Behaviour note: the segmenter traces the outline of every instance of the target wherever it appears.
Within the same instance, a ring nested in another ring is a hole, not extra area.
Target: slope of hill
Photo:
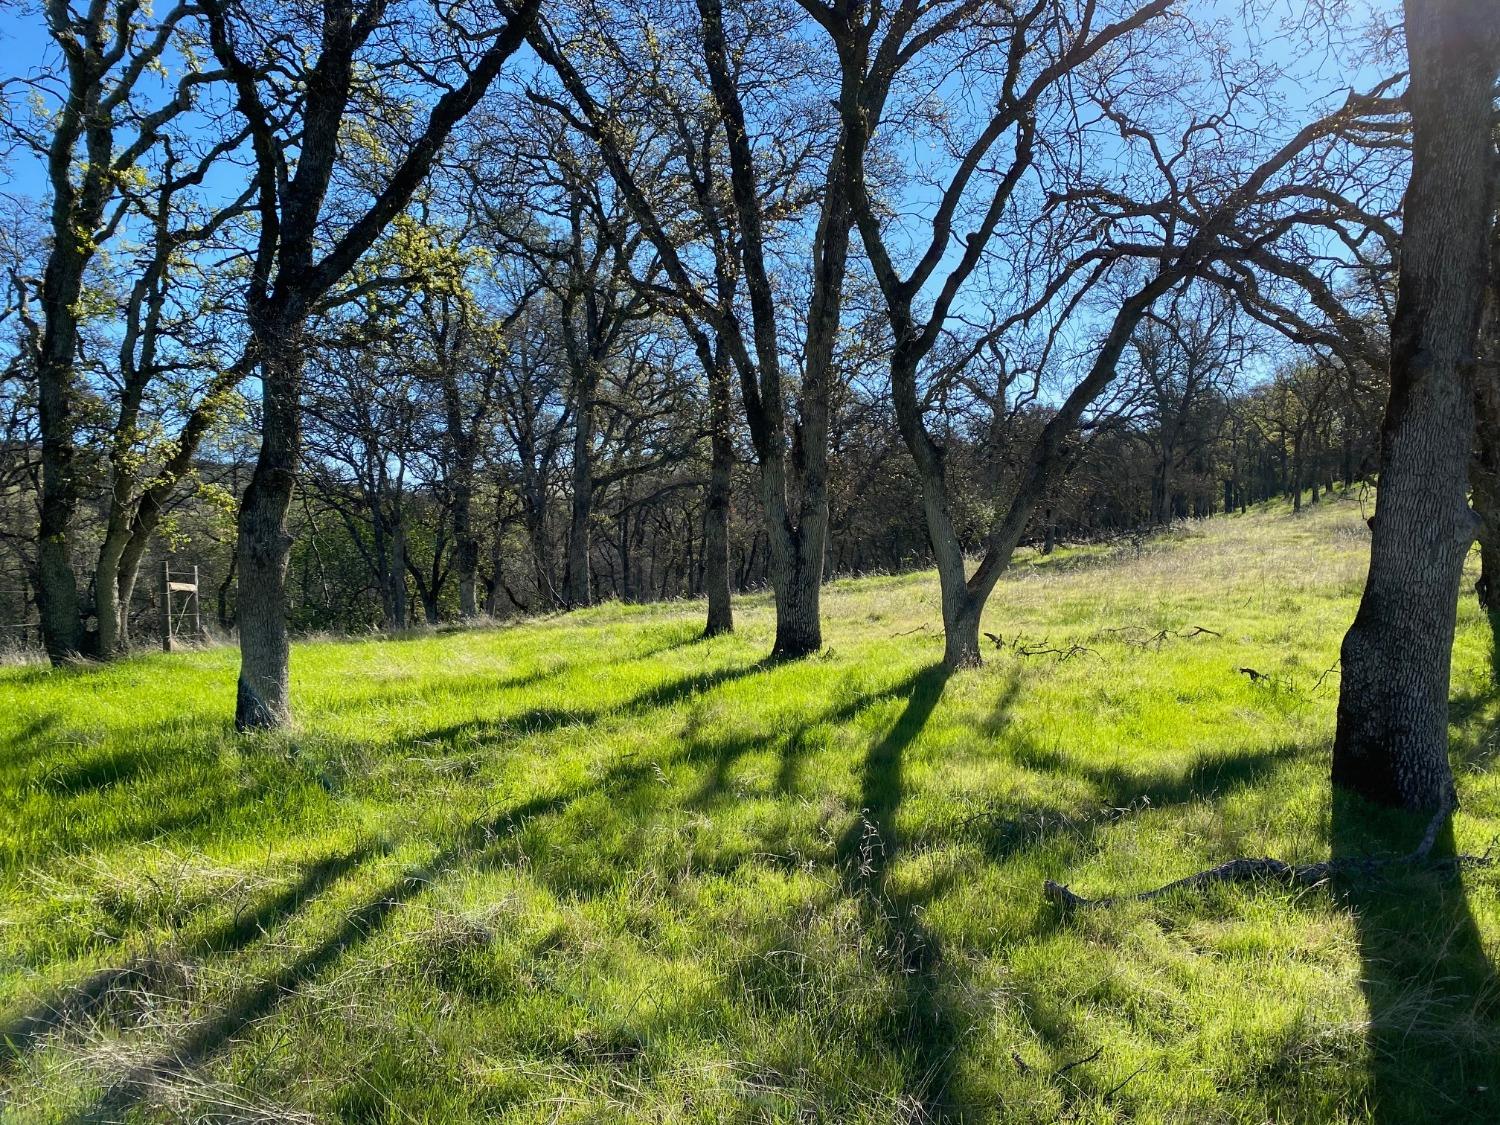
[[[1239,854],[1301,860],[1408,848],[1422,827],[1327,798],[1338,642],[1359,596],[1367,538],[1356,501],[1206,521],[1131,549],[1079,551],[1021,563],[996,592],[984,627],[1002,640],[981,671],[943,677],[935,579],[926,574],[838,581],[826,592],[827,651],[801,663],[767,664],[772,615],[764,598],[739,602],[736,636],[701,642],[698,605],[609,606],[513,627],[297,647],[294,735],[238,739],[230,730],[234,650],[140,658],[96,671],[0,671],[0,1114],[7,1120],[462,1121],[1393,1121],[1500,1120],[1500,1009],[1493,965],[1500,936],[1499,874],[1486,867],[1308,890],[1229,886],[1061,917],[1039,893],[1047,877],[1094,896],[1148,888]],[[1455,661],[1453,749],[1463,805],[1452,830],[1460,848],[1481,853],[1500,832],[1488,623],[1465,594]]]

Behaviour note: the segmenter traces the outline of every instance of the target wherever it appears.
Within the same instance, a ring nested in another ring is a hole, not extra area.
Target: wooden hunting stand
[[[192,568],[190,582],[186,571],[173,575],[169,561],[164,559],[161,570],[159,611],[160,617],[160,634],[163,651],[172,652],[175,640],[185,635],[184,625],[190,623],[192,641],[202,641],[204,636],[200,611],[198,569],[196,565]],[[180,595],[174,609],[174,594]]]

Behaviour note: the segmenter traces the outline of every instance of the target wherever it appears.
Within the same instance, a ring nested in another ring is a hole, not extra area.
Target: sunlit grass
[[[699,641],[700,606],[605,607],[526,625],[397,639],[303,644],[294,651],[296,731],[241,739],[229,730],[235,652],[143,657],[106,670],[0,672],[0,1031],[0,1105],[8,1119],[463,1121],[1040,1121],[1493,1120],[1500,1116],[1500,1034],[1490,962],[1500,931],[1493,871],[1330,890],[1232,888],[1060,918],[1039,893],[1047,877],[1094,896],[1146,888],[1242,853],[1297,860],[1407,846],[1421,827],[1329,803],[1325,778],[1338,674],[1330,669],[1359,594],[1367,539],[1357,502],[1336,500],[1295,516],[1281,509],[1204,522],[1133,549],[1090,549],[1023,561],[995,593],[985,630],[1080,653],[1065,660],[997,650],[982,670],[944,679],[932,575],[835,581],[826,593],[826,652],[799,663],[768,664],[773,619],[765,598],[741,601],[735,637]],[[1456,655],[1454,747],[1463,802],[1455,842],[1481,852],[1500,831],[1488,625],[1465,593]]]

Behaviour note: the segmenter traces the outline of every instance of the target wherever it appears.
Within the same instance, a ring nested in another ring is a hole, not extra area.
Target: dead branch
[[[1089,655],[1101,656],[1096,650],[1076,642],[1070,642],[1066,648],[1060,648],[1052,645],[1048,639],[1029,640],[1023,635],[1019,635],[1007,642],[999,635],[987,632],[983,635],[994,644],[997,650],[1008,649],[1017,656],[1030,657],[1053,655],[1060,663],[1077,656]]]
[[[1058,1077],[1063,1075],[1068,1071],[1076,1067],[1092,1061],[1098,1058],[1102,1052],[1102,1045],[1088,1055],[1064,1064],[1053,1071],[1053,1077]]]
[[[1090,899],[1072,892],[1067,886],[1050,880],[1044,882],[1044,897],[1068,914],[1077,909],[1107,906],[1134,901],[1150,901],[1180,890],[1193,890],[1214,884],[1275,881],[1292,886],[1311,887],[1323,884],[1333,878],[1352,875],[1379,876],[1394,868],[1420,868],[1435,870],[1466,865],[1488,865],[1491,861],[1490,851],[1478,856],[1463,854],[1436,859],[1429,857],[1438,835],[1456,808],[1456,800],[1451,797],[1434,814],[1416,848],[1405,855],[1385,857],[1343,857],[1307,864],[1289,864],[1274,858],[1237,858],[1144,892]]]
[[[1144,636],[1127,634],[1140,632],[1139,627],[1130,627],[1102,630],[1096,636],[1106,636],[1120,633],[1122,642],[1129,647],[1159,649],[1169,638],[1190,639],[1203,635],[1222,638],[1222,632],[1201,626],[1195,625],[1181,632],[1164,628],[1154,633]]]
[[[1339,665],[1340,661],[1336,659],[1332,665],[1319,676],[1312,689],[1315,693],[1319,691],[1328,676],[1339,673]]]

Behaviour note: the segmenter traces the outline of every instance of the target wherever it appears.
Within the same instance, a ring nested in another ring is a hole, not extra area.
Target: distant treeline
[[[434,624],[460,618],[466,519],[474,550],[477,610],[501,618],[570,606],[569,539],[574,511],[572,452],[577,412],[565,377],[528,392],[513,386],[494,394],[465,514],[452,459],[415,450],[445,431],[441,388],[374,378],[342,386],[359,407],[341,412],[315,398],[307,470],[289,520],[295,540],[289,577],[294,628],[352,631]],[[1297,362],[1248,387],[1237,356],[1194,357],[1172,333],[1138,339],[1123,393],[1081,432],[1067,469],[1028,527],[1027,541],[1043,552],[1055,544],[1142,531],[1174,520],[1202,518],[1281,496],[1299,505],[1366,480],[1374,465],[1384,388],[1376,378],[1351,379],[1347,368]],[[615,383],[597,397],[608,422],[592,462],[595,480],[588,520],[588,598],[643,602],[704,593],[704,504],[710,476],[707,402],[700,388],[664,371]],[[932,565],[918,484],[882,398],[850,394],[833,417],[827,576],[897,571]],[[142,567],[154,576],[165,552],[176,565],[200,567],[204,620],[227,633],[235,624],[233,500],[248,479],[247,432],[229,434],[195,464],[194,485],[178,494]],[[1017,397],[999,433],[978,424],[945,434],[950,473],[975,505],[954,515],[967,550],[980,551],[993,507],[1002,503],[1018,472],[1004,451],[1024,448],[1050,415],[1046,406]],[[36,496],[27,483],[36,448],[16,442],[5,449],[7,478],[14,482],[0,509],[0,621],[12,627],[2,641],[39,647],[33,589]],[[742,447],[733,468],[729,532],[732,586],[742,592],[768,583],[767,550],[756,500],[757,472]],[[80,512],[80,526],[95,545],[104,537],[104,464],[85,447],[82,476],[93,483]],[[137,584],[131,609],[136,640],[153,638],[158,584],[149,577]],[[641,459],[628,423],[659,413],[658,457]]]

